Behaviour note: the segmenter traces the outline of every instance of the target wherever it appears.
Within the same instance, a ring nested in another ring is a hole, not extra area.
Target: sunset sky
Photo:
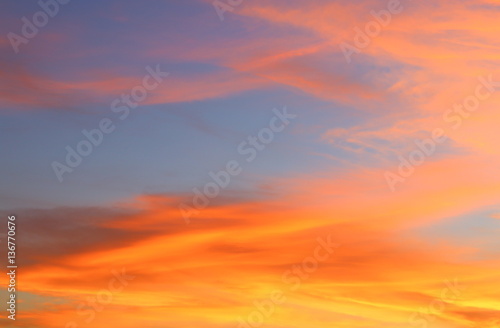
[[[8,320],[6,269],[0,271],[0,326],[30,328],[382,328],[500,328],[500,110],[500,0],[266,0],[103,0],[52,0],[28,1],[3,0],[0,5],[0,135],[2,180],[0,186],[0,261],[5,269],[7,216],[16,215],[19,283],[17,320]]]

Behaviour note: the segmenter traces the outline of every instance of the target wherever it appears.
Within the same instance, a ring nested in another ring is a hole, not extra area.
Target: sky
[[[0,138],[2,182],[0,186],[0,236],[2,267],[7,263],[7,217],[16,216],[18,275],[16,320],[9,319],[6,309],[0,308],[1,327],[46,328],[111,327],[180,328],[323,328],[429,327],[435,328],[500,327],[500,241],[499,111],[500,99],[500,0],[427,1],[395,0],[221,0],[79,1],[75,0],[7,1],[0,2]],[[2,269],[0,299],[7,301],[9,279]]]

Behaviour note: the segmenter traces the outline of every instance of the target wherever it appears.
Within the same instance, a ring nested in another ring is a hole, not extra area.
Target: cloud
[[[76,314],[70,309],[87,296],[96,293],[105,286],[113,269],[124,267],[136,277],[102,314],[102,323],[96,321],[97,328],[119,310],[120,320],[127,328],[145,314],[155,328],[164,309],[176,308],[168,321],[180,324],[205,322],[209,325],[233,325],[237,317],[250,312],[254,300],[265,298],[267,293],[277,288],[288,291],[288,301],[269,322],[271,326],[286,322],[298,307],[305,314],[340,319],[355,326],[361,322],[375,324],[404,322],[418,307],[426,305],[435,298],[435,290],[442,290],[441,281],[459,276],[464,285],[472,284],[478,289],[465,299],[481,304],[480,286],[489,286],[485,278],[495,274],[494,268],[487,261],[467,262],[465,255],[471,251],[468,247],[457,245],[436,245],[412,236],[411,230],[401,230],[401,223],[435,215],[442,219],[448,217],[442,208],[427,204],[427,213],[413,211],[430,201],[434,195],[414,194],[399,205],[397,199],[376,208],[377,198],[370,203],[359,190],[362,185],[352,185],[343,193],[365,205],[357,210],[344,197],[326,207],[318,207],[311,199],[327,195],[324,189],[311,190],[319,187],[320,181],[309,181],[310,190],[302,187],[302,194],[310,194],[310,199],[284,194],[277,198],[218,205],[204,209],[199,217],[186,227],[176,207],[179,197],[160,195],[145,196],[107,209],[77,209],[61,208],[43,211],[33,210],[21,213],[27,228],[24,232],[27,242],[22,255],[33,262],[25,267],[22,279],[25,290],[35,293],[43,291],[49,295],[64,297],[69,302],[56,313],[69,321]],[[317,238],[328,236],[342,246],[295,292],[290,291],[290,285],[282,280],[282,275],[313,253]],[[442,313],[441,319],[466,323],[473,319],[461,315],[462,307],[457,305],[452,312]],[[44,304],[33,312],[45,310],[47,322],[56,322]],[[413,210],[408,206],[410,199],[421,199]],[[294,317],[297,324],[305,324],[305,317]],[[493,307],[485,303],[480,308],[487,312]],[[383,214],[398,217],[400,224],[395,219],[382,218]],[[350,186],[337,181],[338,186]],[[121,313],[126,308],[135,310]],[[464,202],[446,195],[457,202]]]

